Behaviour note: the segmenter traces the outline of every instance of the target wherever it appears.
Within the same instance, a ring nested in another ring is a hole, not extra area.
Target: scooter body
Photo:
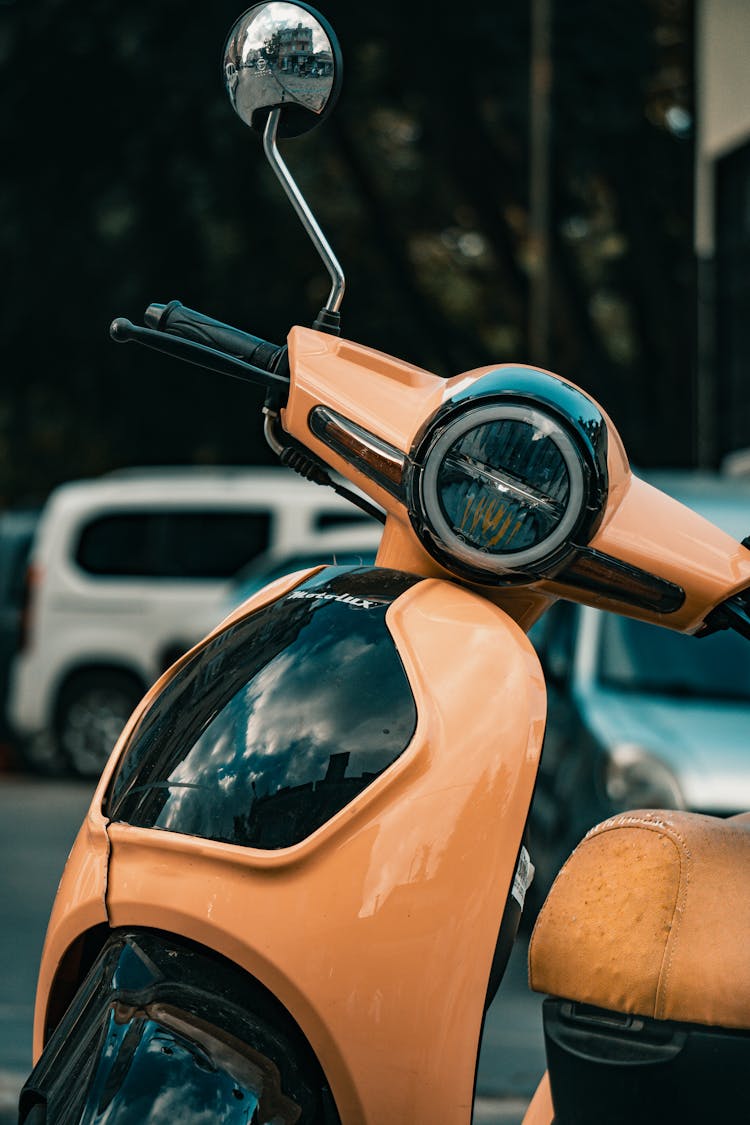
[[[20,1122],[154,1122],[176,1118],[318,1125],[400,1122],[469,1125],[483,1015],[503,972],[518,923],[530,872],[524,836],[545,729],[543,673],[525,632],[554,600],[563,596],[693,633],[716,627],[750,628],[743,594],[750,586],[750,551],[633,475],[612,421],[587,394],[550,372],[520,365],[495,365],[446,380],[331,333],[339,293],[314,329],[292,328],[287,353],[173,304],[149,307],[146,330],[116,321],[112,333],[233,374],[268,377],[268,437],[284,459],[315,480],[334,469],[383,513],[385,527],[376,567],[318,567],[277,580],[242,606],[161,678],[137,708],[113,751],[66,866],[51,917],[40,970],[34,1030],[35,1068],[21,1096]],[[551,1125],[550,1084],[544,1079],[525,1118],[529,1125]],[[231,96],[240,100],[243,52],[232,46],[225,72]],[[281,110],[275,106],[261,122],[267,151],[273,148]],[[253,66],[252,82],[267,83],[265,67]],[[265,4],[242,17],[252,25]]]
[[[376,1121],[406,1111],[415,1121],[446,1113],[456,1120],[469,1116],[484,1004],[504,914],[507,924],[498,956],[508,957],[521,906],[507,908],[535,777],[544,723],[544,685],[535,655],[520,629],[497,608],[447,583],[376,569],[328,569],[283,581],[182,661],[147,697],[105,773],[63,878],[50,925],[40,982],[37,1029],[49,1026],[50,1009],[66,1007],[60,964],[70,957],[71,922],[164,933],[216,952],[260,982],[287,1008],[321,1060],[342,1120]],[[281,709],[261,735],[267,771],[278,770],[290,739],[314,741],[318,724],[348,727],[350,734],[323,733],[323,747],[356,745],[367,760],[356,765],[353,798],[343,772],[358,752],[342,749],[308,769],[294,751],[287,766],[298,780],[271,799],[263,821],[270,845],[211,838],[228,834],[221,787],[238,767],[248,768],[235,746],[222,766],[188,757],[182,767],[190,789],[175,789],[175,808],[121,811],[107,824],[107,800],[118,802],[117,770],[142,794],[146,772],[158,798],[165,780],[150,775],[151,755],[129,768],[129,755],[139,759],[138,732],[154,707],[194,665],[208,665],[223,646],[230,664],[235,658],[227,635],[267,629],[275,656],[259,677],[280,678],[256,703],[259,716]],[[316,803],[320,828],[298,825],[290,805]],[[314,631],[313,645],[327,647],[332,664],[298,644],[285,644],[302,630]],[[100,841],[100,861],[83,883],[78,858],[93,862],[92,837]],[[384,726],[393,732],[392,760],[380,774]],[[174,821],[180,803],[191,824]]]
[[[167,966],[189,955],[228,966],[277,1002],[311,1058],[320,1062],[321,1082],[342,1121],[469,1121],[484,1009],[502,974],[518,924],[525,888],[523,841],[545,726],[545,688],[537,658],[522,628],[551,598],[551,582],[534,589],[471,589],[441,576],[392,493],[329,450],[330,461],[391,509],[381,552],[404,567],[321,568],[280,579],[255,596],[163,676],[134,713],[105,770],[63,875],[42,956],[35,1022],[35,1053],[43,1059],[24,1094],[29,1105],[41,1094],[56,1121],[55,1090],[69,1098],[70,1007],[93,958],[116,941],[156,942]],[[291,334],[292,374],[288,426],[322,408],[403,450],[421,439],[424,418],[488,377],[484,370],[447,383],[376,353],[302,328]],[[652,540],[639,536],[639,561],[663,539],[660,580],[689,582],[694,605],[750,584],[750,558],[746,550],[668,498],[647,490],[648,499],[662,505]],[[150,989],[107,986],[90,1035],[105,1036],[114,1011],[142,1025],[145,1011],[176,1008],[161,968]],[[366,417],[341,390],[365,385],[369,374],[371,407]],[[172,1100],[197,1096],[179,1068]],[[544,1087],[527,1120],[548,1120]],[[610,441],[610,471],[623,473],[619,441]],[[410,419],[406,405],[416,386],[426,397]],[[617,511],[611,513],[600,541],[616,540]],[[405,427],[401,433],[376,425],[376,413]],[[615,497],[647,488],[631,477]],[[91,1073],[89,1094],[107,1082]],[[701,552],[708,561],[696,574],[693,559]],[[510,367],[505,377],[516,383],[520,370]],[[198,975],[216,992],[206,967]],[[93,1050],[87,1064],[105,1065]]]

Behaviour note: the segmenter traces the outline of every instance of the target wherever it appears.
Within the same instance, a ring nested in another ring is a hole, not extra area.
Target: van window
[[[272,516],[266,511],[218,511],[214,510],[127,512],[95,518],[82,529],[75,555],[76,563],[89,574],[104,577],[131,577],[205,579],[227,579],[268,546]]]
[[[362,511],[354,508],[350,510],[340,510],[322,511],[317,514],[314,524],[316,530],[326,530],[330,528],[339,528],[353,526],[373,526],[373,517]]]

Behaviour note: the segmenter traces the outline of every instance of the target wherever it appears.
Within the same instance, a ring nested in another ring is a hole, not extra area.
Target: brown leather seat
[[[591,830],[561,870],[536,922],[529,950],[529,982],[534,990],[612,1011],[731,1029],[750,1029],[750,814],[725,819],[674,811],[649,810],[628,812],[611,818]]]

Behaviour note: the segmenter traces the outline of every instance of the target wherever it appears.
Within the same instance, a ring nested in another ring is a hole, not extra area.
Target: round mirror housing
[[[236,21],[227,38],[223,59],[223,78],[232,106],[243,121],[262,135],[270,111],[275,108],[281,109],[278,137],[288,138],[304,134],[321,122],[333,108],[340,91],[342,76],[342,62],[339,44],[330,25],[313,7],[298,1],[272,0],[252,6]]]

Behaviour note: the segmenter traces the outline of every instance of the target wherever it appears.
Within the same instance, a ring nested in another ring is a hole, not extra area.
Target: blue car
[[[533,630],[532,637],[544,667],[548,685],[548,724],[531,821],[532,856],[538,872],[532,903],[539,906],[561,864],[590,827],[611,815],[634,807],[680,808],[724,817],[750,808],[750,649],[741,637],[726,630],[699,640],[644,623],[559,601]],[[663,474],[650,479],[740,540],[750,531],[750,482],[688,474]]]

